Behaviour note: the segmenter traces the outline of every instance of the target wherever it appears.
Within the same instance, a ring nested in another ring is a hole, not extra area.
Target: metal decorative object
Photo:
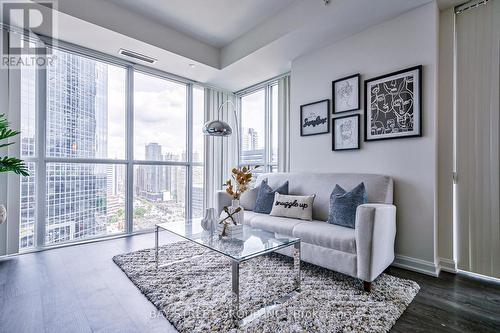
[[[215,120],[207,122],[204,126],[203,131],[205,135],[212,136],[223,136],[221,137],[230,136],[232,133],[232,129],[229,124],[220,120]]]
[[[215,208],[207,208],[206,211],[204,218],[201,221],[201,225],[204,230],[210,231],[211,235],[213,233],[216,227],[217,218],[216,217],[216,212]]]
[[[231,100],[227,100],[221,104],[218,109],[217,114],[217,119],[206,122],[203,127],[203,133],[207,136],[215,136],[224,137],[232,135],[232,129],[230,125],[224,121],[220,120],[220,114],[223,107],[227,104],[233,106],[233,112],[236,124],[236,128],[238,156],[239,156],[240,145],[239,140],[240,140],[239,131],[239,127],[237,115],[237,110],[235,104]]]

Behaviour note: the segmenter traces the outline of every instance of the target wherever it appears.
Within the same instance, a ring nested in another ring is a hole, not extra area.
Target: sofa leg
[[[364,291],[369,292],[371,292],[371,284],[373,283],[369,282],[363,281],[363,287]]]

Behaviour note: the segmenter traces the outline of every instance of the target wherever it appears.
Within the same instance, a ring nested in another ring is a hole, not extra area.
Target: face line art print
[[[413,106],[414,96],[413,92],[414,84],[414,77],[409,75],[401,78],[397,78],[392,80],[372,85],[370,89],[371,95],[370,106],[371,104],[371,113],[370,126],[372,135],[405,132],[413,131],[414,127],[414,110]]]
[[[351,85],[349,81],[344,81],[337,90],[337,93],[340,98],[341,103],[346,107],[351,107],[350,102],[351,97],[354,91],[354,89],[353,85]]]

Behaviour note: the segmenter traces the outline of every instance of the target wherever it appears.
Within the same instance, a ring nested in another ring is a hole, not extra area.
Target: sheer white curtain
[[[499,82],[500,72],[499,68],[500,56],[499,50],[500,40],[500,0],[491,0],[486,4],[457,13],[456,20],[456,169],[457,173],[456,200],[458,265],[459,269],[494,277],[500,278],[500,256],[499,173]]]
[[[229,124],[233,130],[232,136],[226,137],[205,137],[205,197],[206,207],[215,207],[215,197],[214,195],[216,191],[222,189],[222,183],[228,178],[230,170],[237,165],[237,128],[233,108],[230,104],[225,104],[221,110],[219,118]],[[205,121],[213,120],[218,118],[218,107],[228,100],[232,101],[236,107],[238,119],[238,123],[241,118],[238,98],[231,93],[210,88],[205,88]]]
[[[278,172],[288,172],[290,168],[289,146],[290,138],[290,76],[288,75],[278,79],[278,143]]]

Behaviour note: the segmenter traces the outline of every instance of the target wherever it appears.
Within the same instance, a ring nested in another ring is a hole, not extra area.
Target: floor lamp
[[[204,136],[225,137],[232,135],[232,129],[230,125],[224,121],[220,120],[220,114],[223,107],[227,104],[232,106],[236,125],[237,145],[238,160],[239,160],[240,150],[240,145],[239,126],[237,114],[237,110],[235,105],[231,100],[227,100],[221,104],[218,109],[217,114],[217,119],[209,121],[205,123],[203,129]]]

